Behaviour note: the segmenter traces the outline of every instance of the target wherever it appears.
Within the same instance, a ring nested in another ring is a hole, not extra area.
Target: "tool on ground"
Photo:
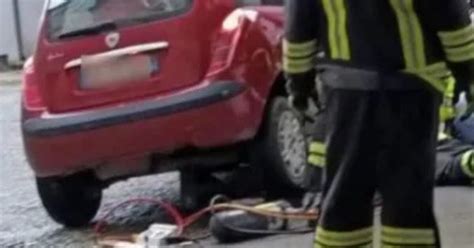
[[[97,222],[95,229],[99,247],[108,248],[159,248],[164,246],[169,247],[194,247],[197,243],[197,239],[190,239],[183,237],[184,230],[197,222],[197,221],[211,213],[210,230],[219,242],[232,242],[259,237],[267,235],[303,233],[310,232],[314,230],[307,225],[303,228],[295,228],[289,224],[291,220],[307,223],[318,219],[318,215],[317,211],[309,211],[305,209],[295,209],[287,201],[279,201],[256,205],[243,205],[246,204],[259,203],[262,201],[254,201],[244,200],[231,202],[226,198],[222,196],[217,196],[211,202],[210,206],[199,211],[185,218],[183,218],[181,213],[172,205],[166,202],[160,200],[146,199],[132,199],[118,205],[105,214],[105,217]],[[118,208],[133,203],[145,203],[157,205],[165,209],[167,213],[171,215],[175,221],[175,225],[157,224],[152,225],[148,230],[140,234],[132,234],[121,237],[111,237],[103,234],[106,219]],[[226,203],[216,203],[220,199],[225,199]]]
[[[216,213],[212,216],[209,225],[211,234],[221,243],[229,243],[271,235],[301,233],[310,232],[314,230],[313,228],[308,228],[307,224],[305,228],[294,229],[293,224],[294,221],[290,222],[290,219],[284,219],[277,217],[251,213],[244,210],[229,210]],[[275,213],[288,214],[300,212],[300,209],[294,209],[287,201],[278,201],[254,206],[255,209],[274,212]],[[301,223],[301,220],[297,222]]]

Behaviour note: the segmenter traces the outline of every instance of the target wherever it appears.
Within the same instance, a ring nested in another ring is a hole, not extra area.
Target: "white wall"
[[[17,41],[15,33],[13,9],[12,0],[0,0],[0,55],[6,54],[9,58],[9,60],[14,61],[18,61],[19,59],[18,49],[17,45]]]
[[[36,43],[37,36],[39,27],[39,22],[43,8],[44,0],[19,0],[20,17],[22,29],[23,51],[26,57],[30,56],[33,52],[34,47]],[[6,0],[0,0],[1,2]]]
[[[23,51],[24,56],[28,57],[33,53],[36,42],[41,14],[45,0],[18,0],[18,4],[20,13],[20,20],[22,32],[21,35],[22,39]],[[13,2],[12,0],[0,0],[0,55],[7,54],[11,62],[15,62],[20,59],[20,55],[18,51],[18,43],[16,33],[14,17]]]

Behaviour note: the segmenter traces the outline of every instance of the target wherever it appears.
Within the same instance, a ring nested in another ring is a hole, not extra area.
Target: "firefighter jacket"
[[[283,68],[288,77],[295,83],[309,83],[298,79],[305,78],[314,73],[315,63],[342,65],[340,66],[359,68],[384,73],[400,72],[413,75],[429,87],[445,94],[448,87],[452,92],[454,82],[465,89],[474,81],[474,28],[471,24],[468,5],[465,0],[288,0],[286,4],[286,17],[285,38],[283,42],[284,57]],[[324,52],[322,58],[317,58],[318,51]],[[452,93],[447,92],[451,98]]]

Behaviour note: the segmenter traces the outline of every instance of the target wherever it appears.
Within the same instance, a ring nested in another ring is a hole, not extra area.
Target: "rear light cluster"
[[[220,39],[213,45],[211,49],[213,54],[212,59],[210,66],[209,72],[212,74],[217,72],[225,68],[229,65],[229,59],[232,47],[231,45],[233,36],[227,34],[223,35],[222,35]]]
[[[218,38],[211,48],[213,54],[209,72],[212,74],[216,73],[228,67],[232,62],[233,56],[241,38],[242,34],[245,30],[245,28],[248,23],[247,19],[254,21],[257,16],[257,12],[250,10],[241,9],[237,9],[230,14],[230,15],[226,17],[222,24],[221,28],[218,34]]]
[[[36,111],[44,109],[45,105],[42,97],[40,92],[39,85],[35,79],[35,71],[34,67],[33,58],[29,58],[26,62],[23,69],[22,85],[22,89],[24,108],[29,111]]]

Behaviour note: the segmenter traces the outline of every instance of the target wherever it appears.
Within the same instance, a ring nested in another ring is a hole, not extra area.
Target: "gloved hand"
[[[321,197],[322,196],[320,192],[312,192],[310,191],[305,194],[302,200],[302,208],[306,211],[315,211],[320,208],[321,200],[322,200]]]
[[[318,101],[316,88],[315,85],[315,73],[316,72],[312,71],[307,73],[295,75],[288,76],[286,87],[289,94],[289,101],[291,106],[299,111],[304,112],[308,109],[309,105],[309,101],[312,99]]]
[[[291,107],[292,107],[300,112],[301,112],[305,113],[309,106],[309,102],[310,98],[308,96],[302,95],[298,95],[294,94],[289,96],[289,100]]]

